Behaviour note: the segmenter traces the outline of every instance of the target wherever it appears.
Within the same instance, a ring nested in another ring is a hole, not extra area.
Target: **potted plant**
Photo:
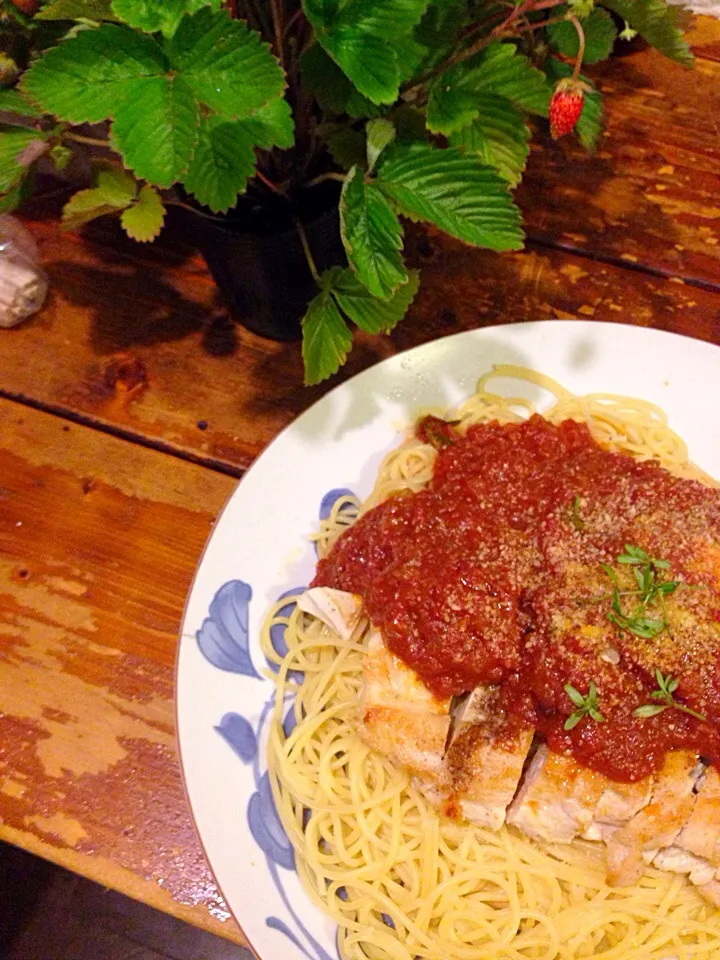
[[[553,137],[573,132],[591,149],[601,128],[601,96],[580,68],[610,57],[617,40],[638,34],[667,56],[689,66],[693,59],[680,29],[681,9],[659,0],[45,0],[13,0],[0,28],[27,36],[31,55],[10,69],[0,94],[0,193],[6,210],[21,202],[39,160],[65,166],[75,150],[89,149],[99,163],[96,184],[71,196],[62,219],[71,230],[101,215],[117,215],[128,234],[142,243],[157,238],[171,203],[194,210],[197,234],[212,271],[250,328],[285,339],[302,332],[307,383],[315,383],[337,372],[352,346],[352,325],[371,332],[388,332],[406,314],[421,281],[403,259],[403,219],[424,221],[465,242],[502,252],[522,247],[521,215],[511,196],[526,166],[533,117],[550,118]],[[255,289],[255,307],[248,316],[246,288]],[[281,322],[276,330],[266,329],[273,316]]]

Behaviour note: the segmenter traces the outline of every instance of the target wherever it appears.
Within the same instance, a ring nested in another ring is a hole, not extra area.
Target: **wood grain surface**
[[[177,638],[184,600],[213,518],[243,471],[286,424],[332,386],[305,389],[298,345],[270,343],[248,333],[228,319],[202,261],[186,246],[167,239],[153,247],[133,246],[111,223],[94,226],[81,235],[60,234],[51,211],[58,198],[30,208],[27,215],[49,273],[52,289],[45,309],[26,325],[0,333],[0,837],[211,930],[240,939],[204,862],[184,798],[174,742],[173,677]],[[569,140],[554,144],[540,135],[520,197],[530,238],[526,252],[501,256],[468,248],[416,227],[407,231],[410,260],[422,268],[423,286],[409,318],[388,338],[360,337],[343,378],[398,350],[476,326],[569,316],[657,327],[720,343],[720,23],[703,18],[692,31],[699,67],[690,74],[646,49],[590,71],[608,97],[608,130],[595,155],[587,155]]]
[[[188,812],[176,756],[173,688],[178,626],[194,569],[214,518],[235,485],[230,478],[8,401],[0,401],[0,837],[108,885],[213,930],[240,937],[211,878]]]
[[[631,323],[681,324],[681,331],[708,339],[718,318],[720,287],[720,90],[720,29],[717,21],[701,17],[692,37],[699,59],[696,71],[685,70],[647,49],[591,69],[607,96],[608,131],[592,156],[568,138],[555,144],[541,132],[536,140],[525,185],[519,193],[530,241],[524,253],[502,257],[409,230],[411,260],[423,269],[421,291],[410,315],[390,339],[360,337],[342,378],[356,372],[390,352],[477,325],[557,316],[604,317]],[[51,296],[38,318],[0,337],[0,394],[33,402],[64,415],[84,418],[239,475],[281,428],[332,385],[304,389],[298,344],[271,344],[229,321],[200,258],[166,241],[150,248],[124,241],[111,223],[82,236],[61,234],[43,206],[42,217],[31,221],[51,277]]]

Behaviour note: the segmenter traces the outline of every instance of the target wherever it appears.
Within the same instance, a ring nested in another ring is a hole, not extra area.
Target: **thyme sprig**
[[[687,706],[673,697],[681,681],[670,674],[664,676],[658,667],[655,672],[658,688],[650,693],[650,697],[657,702],[643,705],[633,711],[633,715],[640,718],[649,718],[659,714],[669,708],[673,708],[690,715],[701,721],[706,722],[707,718],[702,714]]]
[[[632,567],[637,589],[621,591],[617,575],[608,564],[600,565],[613,582],[612,608],[608,615],[610,621],[623,630],[645,639],[653,639],[669,628],[664,598],[682,586],[679,580],[663,580],[660,576],[661,572],[671,569],[668,560],[651,557],[644,549],[625,543],[624,552],[617,557],[617,563]],[[623,610],[621,598],[627,596],[637,597],[637,603],[629,614]],[[648,616],[653,605],[659,605],[662,616]]]
[[[565,684],[564,689],[571,701],[578,708],[565,720],[564,730],[568,731],[573,729],[584,717],[588,716],[597,722],[602,723],[605,719],[599,709],[596,683],[591,681],[588,689],[588,693],[585,697],[571,684]]]

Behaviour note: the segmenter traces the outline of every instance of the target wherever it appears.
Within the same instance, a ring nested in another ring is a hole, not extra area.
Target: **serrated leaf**
[[[318,383],[334,374],[345,361],[352,344],[352,335],[335,302],[328,290],[322,290],[310,303],[302,323],[303,338],[302,351],[305,369],[305,383],[309,385]]]
[[[24,73],[21,83],[22,90],[45,111],[71,123],[100,122],[115,115],[117,110],[127,105],[130,81],[165,77],[169,67],[166,58],[153,39],[123,27],[108,24],[96,29],[84,30],[50,50]]]
[[[366,126],[367,152],[368,172],[372,172],[383,150],[392,143],[395,138],[396,134],[395,128],[391,120],[383,118],[370,120]]]
[[[62,219],[62,225],[64,229],[75,230],[94,219],[110,213],[116,213],[128,206],[134,200],[135,190],[122,191],[119,180],[114,180],[110,171],[106,171],[108,178],[101,183],[100,178],[96,187],[79,191],[73,195],[63,208]]]
[[[688,67],[694,64],[694,57],[679,27],[685,15],[685,8],[679,5],[669,5],[661,0],[603,0],[603,5],[621,17],[649,43],[664,55]]]
[[[587,18],[583,18],[580,22],[585,38],[584,64],[594,64],[609,58],[617,36],[617,30],[610,14],[605,10],[595,7]],[[547,32],[551,45],[562,54],[574,61],[579,54],[579,38],[577,30],[571,21],[567,20],[549,25]]]
[[[475,158],[452,147],[442,150],[423,143],[395,144],[386,153],[380,165],[377,182],[383,192],[397,204],[402,214],[431,223],[453,236],[468,243],[497,250],[521,249],[523,237],[520,214],[510,195],[507,183],[491,168],[480,164]]]
[[[366,161],[366,141],[364,132],[345,126],[328,123],[318,127],[317,132],[320,137],[325,140],[329,151],[335,163],[343,169],[348,170],[355,165],[363,165]]]
[[[236,204],[238,195],[245,191],[248,179],[254,174],[255,168],[254,142],[242,122],[226,121],[219,117],[214,116],[202,121],[199,138],[191,166],[183,181],[186,188],[203,204],[217,213],[226,211]]]
[[[330,56],[318,43],[314,43],[303,52],[300,59],[300,66],[303,85],[314,97],[323,111],[336,115],[347,113],[352,117],[375,116],[379,109],[369,100],[356,91],[348,78]]]
[[[197,98],[217,113],[228,119],[244,117],[261,108],[270,100],[281,95],[285,86],[284,74],[268,45],[241,20],[233,20],[227,10],[214,11],[206,7],[191,16],[184,17],[171,42],[170,56],[173,66],[179,70]]]
[[[125,85],[125,101],[117,108],[112,128],[113,142],[127,165],[139,177],[161,187],[169,187],[187,171],[197,143],[199,115],[198,106],[191,89],[180,75],[141,79]]]
[[[321,44],[352,82],[360,93],[376,104],[391,104],[398,98],[401,77],[396,54],[382,38],[350,29],[337,31],[327,36],[318,36]]]
[[[138,189],[138,185],[134,177],[129,173],[116,167],[112,167],[103,170],[98,173],[96,188],[97,192],[110,204],[120,207],[124,207],[136,197]]]
[[[580,142],[589,150],[594,149],[603,126],[603,98],[587,77],[581,75],[580,79],[589,87],[589,91],[585,91],[583,109],[575,129]],[[572,66],[554,58],[549,58],[546,64],[547,75],[554,84],[559,79],[571,76],[573,71]]]
[[[158,236],[164,224],[165,210],[161,197],[153,187],[146,185],[142,187],[135,203],[125,209],[121,217],[121,223],[127,234],[133,239],[139,242],[150,242]]]
[[[293,145],[295,133],[293,117],[289,103],[283,98],[275,98],[262,107],[247,118],[239,121],[257,147],[268,150],[277,147],[281,149],[287,149]]]
[[[42,8],[34,17],[38,20],[66,20],[85,19],[99,21],[117,21],[118,17],[113,13],[111,0],[55,0]]]
[[[220,8],[220,0],[151,0],[112,0],[112,11],[123,21],[129,25],[148,33],[162,32],[165,37],[172,37],[185,13],[194,13],[203,7],[208,6],[216,10]]]
[[[407,273],[402,256],[403,232],[398,218],[391,205],[375,184],[366,182],[362,171],[355,166],[348,176],[343,187],[340,204],[341,233],[348,260],[361,282],[375,297],[388,297],[402,284],[407,282]]]
[[[429,0],[349,0],[339,8],[330,27],[354,29],[391,41],[408,34],[419,24],[429,4]]]
[[[412,61],[420,62],[424,52],[411,36],[414,27],[420,20],[430,0],[350,0],[341,6],[304,1],[305,14],[315,28],[317,40],[352,82],[360,93],[376,104],[390,104],[397,99],[400,83],[408,67],[415,69]]]
[[[24,178],[27,172],[28,163],[23,163],[23,153],[34,144],[46,140],[46,134],[20,127],[2,125],[0,129],[0,193],[8,193]]]
[[[470,24],[467,0],[432,0],[414,32],[415,39],[429,51],[423,63],[424,69],[430,69],[444,60],[454,50],[457,36],[461,29]],[[487,16],[491,11],[484,9],[483,13]],[[485,3],[485,8],[491,5]]]
[[[519,184],[529,153],[529,143],[531,132],[524,120],[523,114],[502,98],[490,95],[482,98],[478,115],[473,122],[450,137],[450,144],[477,156],[480,162],[493,167],[512,186]]]
[[[410,271],[406,282],[398,288],[391,297],[383,299],[372,295],[359,281],[350,268],[341,271],[332,286],[332,292],[338,305],[346,316],[362,330],[374,334],[390,332],[405,316],[417,292],[419,285],[419,275],[417,271]]]
[[[521,109],[544,116],[548,115],[552,90],[542,72],[533,66],[527,57],[519,52],[513,43],[496,42],[480,54],[445,71],[440,77],[449,89],[448,94],[454,91],[482,96],[490,94],[503,97]]]
[[[477,93],[452,87],[442,76],[431,86],[427,109],[426,121],[428,130],[434,133],[450,135],[470,124],[478,116],[480,99]]]
[[[0,112],[11,114],[15,117],[37,119],[44,115],[24,97],[19,90],[12,88],[10,89],[0,89]]]

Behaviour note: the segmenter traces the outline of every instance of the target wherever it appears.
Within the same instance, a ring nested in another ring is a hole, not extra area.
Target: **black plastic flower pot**
[[[301,321],[309,302],[317,293],[298,231],[288,216],[274,218],[271,211],[267,218],[234,216],[223,219],[193,217],[193,238],[234,317],[241,325],[260,336],[279,341],[293,341],[301,338]],[[346,263],[340,234],[337,195],[335,191],[332,205],[319,215],[303,224],[315,265],[320,272],[332,266]]]

